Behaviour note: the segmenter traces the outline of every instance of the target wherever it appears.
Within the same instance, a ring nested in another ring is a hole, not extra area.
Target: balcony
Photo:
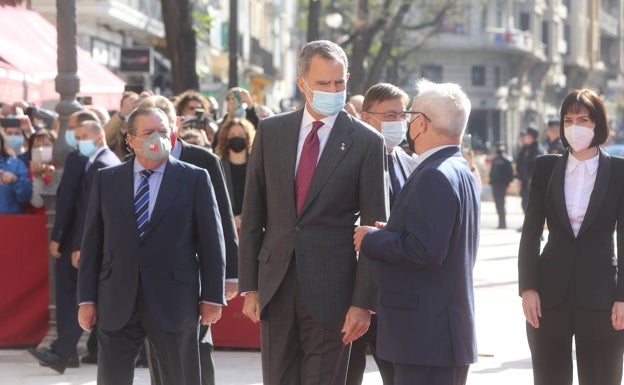
[[[267,50],[261,47],[260,43],[258,39],[251,37],[251,45],[250,64],[258,68],[261,68],[264,76],[269,77],[273,77],[274,73],[273,60],[273,54]]]
[[[532,54],[541,58],[545,58],[545,48],[544,43],[535,39],[535,38],[531,32],[515,29],[510,30],[503,28],[487,28],[487,43],[492,46],[511,49]]]

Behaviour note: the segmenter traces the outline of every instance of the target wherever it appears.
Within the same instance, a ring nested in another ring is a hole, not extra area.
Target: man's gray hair
[[[466,128],[471,109],[471,103],[467,96],[458,84],[452,83],[444,83],[438,84],[425,79],[420,79],[416,81],[417,94],[414,100],[414,104],[417,104],[419,111],[423,113],[430,119],[432,128],[439,133],[444,134],[450,137],[457,137],[461,138]]]
[[[312,59],[314,56],[319,55],[323,58],[329,60],[334,60],[338,62],[343,62],[345,69],[348,69],[348,61],[347,56],[343,49],[337,44],[327,40],[318,40],[307,43],[302,49],[299,59],[297,71],[297,75],[301,77],[305,77],[309,71]]]
[[[136,123],[136,119],[141,116],[149,116],[154,115],[162,117],[166,126],[171,130],[169,123],[169,119],[164,111],[159,108],[155,107],[144,107],[135,109],[129,116],[128,119],[128,133],[131,135],[136,137],[137,131]]]

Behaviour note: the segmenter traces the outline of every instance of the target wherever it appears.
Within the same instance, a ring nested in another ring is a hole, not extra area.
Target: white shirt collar
[[[599,163],[599,155],[598,153],[593,157],[584,161],[577,159],[571,152],[568,157],[567,165],[566,170],[566,174],[570,174],[578,167],[584,165],[591,175],[594,175],[597,171]]]
[[[414,158],[417,166],[419,165],[425,160],[436,152],[445,148],[450,147],[455,147],[459,148],[459,146],[457,145],[442,145],[444,146],[440,146],[432,148],[428,150]]]

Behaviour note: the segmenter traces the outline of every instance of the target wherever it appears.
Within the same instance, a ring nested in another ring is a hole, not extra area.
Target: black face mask
[[[247,148],[247,143],[245,138],[239,137],[228,138],[228,146],[233,152],[238,153],[242,152],[243,151]]]
[[[414,141],[411,137],[409,130],[408,131],[406,136],[406,140],[408,145],[410,149],[413,153],[416,153],[414,145]]]

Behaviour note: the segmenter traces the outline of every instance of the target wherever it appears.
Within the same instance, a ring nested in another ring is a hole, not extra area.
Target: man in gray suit
[[[253,322],[261,322],[263,381],[265,385],[328,384],[344,384],[351,342],[367,332],[375,300],[375,291],[367,259],[355,253],[352,243],[353,228],[359,216],[361,224],[373,224],[377,216],[386,217],[387,191],[384,170],[386,163],[384,140],[378,132],[343,111],[347,81],[349,77],[346,54],[337,44],[327,41],[313,41],[304,46],[299,59],[297,85],[306,100],[304,109],[264,119],[259,123],[248,165],[240,241],[239,266],[239,289],[245,296],[243,311]]]

